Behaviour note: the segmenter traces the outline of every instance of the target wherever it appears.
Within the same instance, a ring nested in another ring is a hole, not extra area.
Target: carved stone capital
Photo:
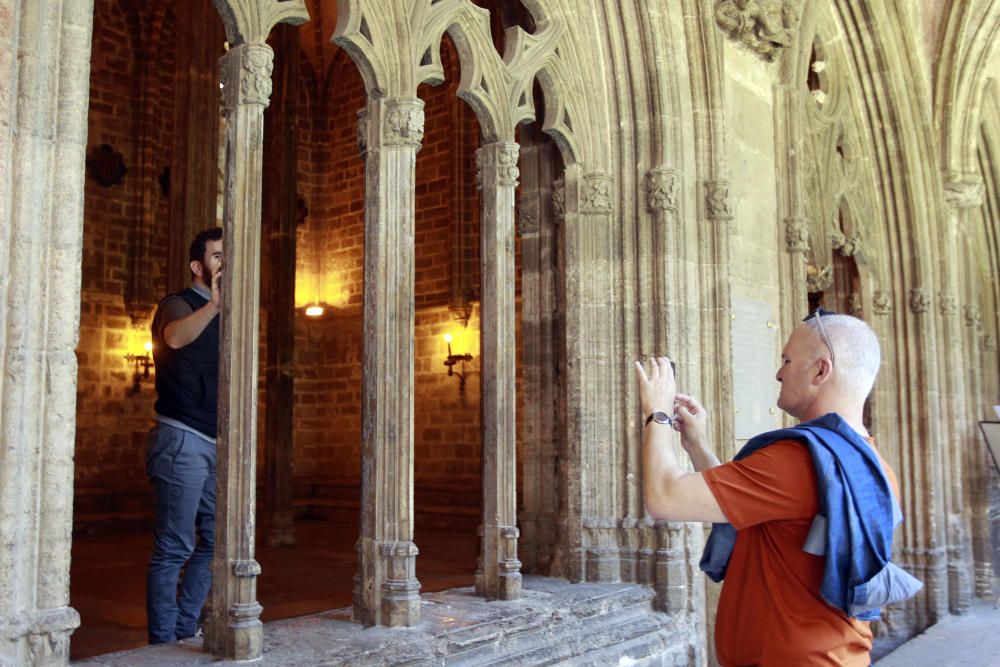
[[[481,190],[487,182],[494,181],[498,186],[517,187],[518,183],[519,171],[517,165],[519,153],[519,146],[515,143],[501,143],[487,144],[476,150],[476,184],[477,190]]]
[[[709,220],[731,220],[734,216],[734,207],[731,189],[731,182],[724,180],[704,181],[706,215]]]
[[[808,292],[821,292],[830,288],[833,284],[834,279],[832,266],[819,267],[809,264],[806,269],[807,288]]]
[[[785,220],[785,233],[786,247],[788,252],[793,254],[798,253],[807,253],[810,247],[810,238],[809,223],[808,219],[800,217],[790,217]]]
[[[875,313],[881,315],[886,315],[892,313],[892,305],[891,296],[889,292],[881,290],[875,290],[873,297],[873,308]]]
[[[357,112],[357,133],[356,138],[360,155],[363,160],[367,154],[368,144],[369,120],[367,110],[363,108]]]
[[[653,212],[662,211],[669,211],[676,212],[678,207],[679,173],[674,169],[660,166],[653,169],[647,174],[647,203],[649,210]]]
[[[554,220],[558,224],[565,220],[565,181],[562,177],[553,182],[552,193],[552,201]]]
[[[924,288],[914,288],[909,290],[909,303],[911,311],[916,314],[926,313],[930,307],[931,301],[931,297]]]
[[[258,104],[265,107],[269,106],[272,89],[273,51],[269,46],[263,44],[245,45],[241,55],[240,104]]]
[[[980,327],[982,319],[980,307],[976,304],[966,304],[964,311],[966,325],[970,327]]]
[[[771,61],[785,48],[793,44],[799,22],[798,3],[791,0],[719,0],[715,6],[715,17],[717,25],[731,38],[747,47],[766,61]]]
[[[938,297],[939,299],[939,311],[942,316],[950,316],[955,314],[957,310],[957,299],[954,294],[947,292],[941,292]]]
[[[425,119],[422,101],[417,99],[400,99],[386,103],[385,120],[383,128],[383,142],[387,145],[406,145],[420,148],[423,136]]]
[[[985,187],[978,178],[974,180],[966,179],[952,179],[945,182],[944,187],[944,201],[953,208],[977,208],[983,206]]]
[[[605,174],[595,173],[584,176],[584,188],[583,199],[581,203],[581,212],[585,214],[610,214],[612,210],[612,177]]]

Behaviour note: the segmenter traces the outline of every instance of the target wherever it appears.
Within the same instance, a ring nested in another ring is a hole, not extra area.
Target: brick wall
[[[148,319],[132,322],[124,306],[133,231],[141,211],[141,188],[170,164],[173,141],[174,55],[164,38],[155,73],[147,83],[157,94],[141,97],[139,64],[134,57],[138,17],[130,17],[112,0],[96,0],[89,144],[108,143],[121,153],[130,169],[122,184],[105,189],[89,178],[86,185],[84,283],[81,323],[76,484],[76,514],[79,529],[91,518],[112,518],[111,530],[146,525],[150,498],[142,460],[155,397],[151,380],[141,384],[139,394],[131,394],[131,370],[122,357],[148,340]],[[310,213],[298,230],[296,304],[319,300],[333,307],[319,320],[297,314],[294,463],[297,503],[305,516],[357,516],[360,463],[364,210],[364,169],[356,144],[356,113],[364,104],[364,88],[355,65],[341,51],[325,73],[304,57],[299,95],[299,188]],[[426,120],[424,143],[417,157],[415,475],[418,525],[474,526],[478,521],[480,483],[479,320],[475,311],[466,329],[448,311],[456,259],[452,253],[459,231],[464,229],[464,267],[475,298],[478,292],[479,206],[475,185],[475,149],[479,144],[479,127],[472,111],[454,95],[459,78],[457,54],[447,38],[442,52],[448,80],[439,87],[422,86]],[[150,281],[157,299],[165,293],[170,199],[155,189]],[[446,331],[455,337],[455,351],[475,354],[464,393],[444,367]],[[136,160],[142,111],[154,114],[149,138],[156,161],[143,184]],[[259,422],[263,450],[264,401],[261,396]],[[173,31],[173,19],[168,14],[163,34]],[[260,456],[259,475],[267,474]]]
[[[139,394],[132,391],[133,367],[124,360],[125,353],[143,353],[143,343],[148,340],[149,319],[142,316],[133,322],[124,305],[135,230],[141,214],[143,183],[140,165],[140,116],[144,111],[152,115],[147,153],[156,156],[150,170],[154,175],[170,162],[173,127],[173,87],[174,55],[167,41],[158,52],[153,87],[144,109],[140,91],[140,64],[136,56],[140,17],[132,9],[116,0],[96,0],[92,64],[88,146],[90,155],[103,143],[121,154],[127,170],[122,182],[105,188],[89,173],[85,186],[84,233],[80,337],[77,353],[79,365],[75,470],[75,512],[79,525],[88,524],[90,518],[111,513],[122,519],[135,519],[143,524],[149,508],[148,493],[135,493],[143,478],[145,435],[151,424],[153,395],[151,379],[141,383]],[[157,295],[165,289],[166,240],[170,204],[157,185],[152,186],[153,225],[151,240],[150,284]],[[163,30],[172,31],[172,13],[167,12]]]

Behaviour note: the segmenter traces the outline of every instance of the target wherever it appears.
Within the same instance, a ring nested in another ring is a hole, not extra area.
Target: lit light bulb
[[[450,333],[444,335],[444,339],[446,343],[450,345],[452,343],[453,339],[451,334]]]
[[[146,352],[151,352],[153,348],[153,344],[149,341],[144,342],[144,348]]]
[[[318,317],[323,315],[324,311],[323,307],[319,305],[313,305],[306,308],[305,315],[311,317]]]

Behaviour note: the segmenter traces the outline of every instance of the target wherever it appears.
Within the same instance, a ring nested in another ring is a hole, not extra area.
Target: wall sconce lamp
[[[452,338],[451,334],[445,334],[444,339],[447,345],[448,354],[444,364],[448,369],[448,376],[458,375],[460,382],[460,392],[464,392],[465,380],[465,371],[464,366],[466,362],[470,362],[474,359],[470,353],[460,354],[453,354],[451,348]],[[461,372],[454,371],[454,366],[461,363]]]
[[[307,317],[314,318],[318,318],[323,316],[325,312],[325,308],[318,303],[313,303],[305,308],[304,313]]]
[[[140,393],[140,384],[141,380],[149,378],[149,370],[154,364],[150,354],[152,350],[152,343],[148,341],[144,343],[145,354],[139,355],[130,353],[125,355],[127,362],[134,364],[134,370],[132,390],[133,395]]]

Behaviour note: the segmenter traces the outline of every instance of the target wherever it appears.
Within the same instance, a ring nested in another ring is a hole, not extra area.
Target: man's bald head
[[[826,335],[833,352],[833,363],[836,387],[842,392],[859,401],[864,401],[872,390],[880,365],[881,358],[880,347],[876,334],[867,323],[853,316],[838,314],[822,315],[822,330]],[[803,324],[814,331],[817,343],[825,352],[825,344],[822,339],[818,315],[810,319]]]

